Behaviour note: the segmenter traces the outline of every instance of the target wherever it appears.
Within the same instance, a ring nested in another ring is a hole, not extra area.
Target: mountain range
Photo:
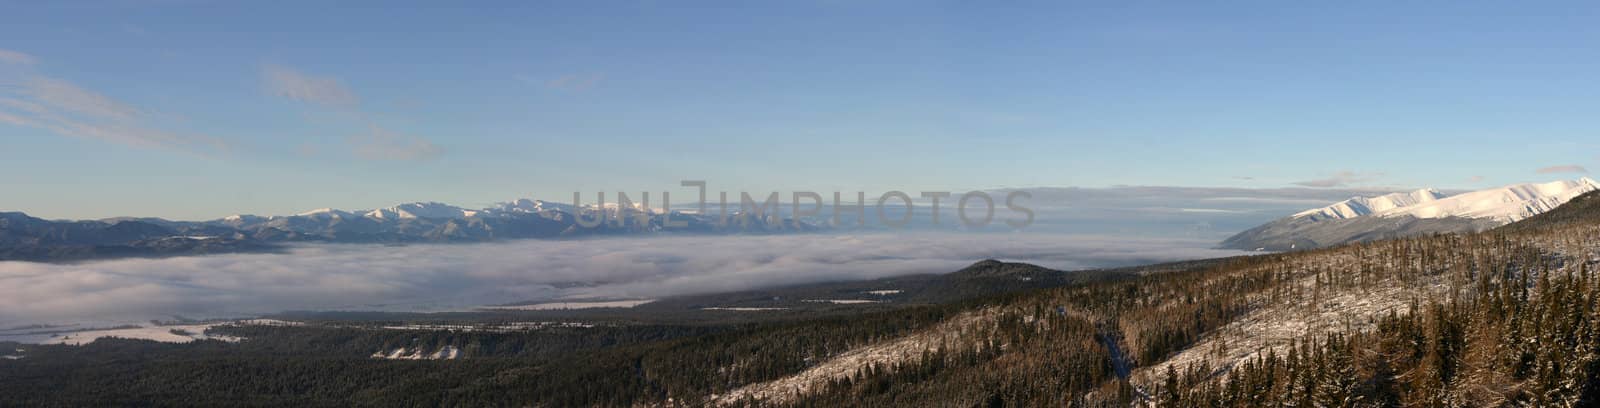
[[[1231,249],[1279,251],[1316,248],[1352,242],[1362,242],[1391,238],[1439,233],[1480,231],[1512,223],[1547,212],[1585,193],[1600,190],[1600,182],[1584,177],[1579,179],[1511,185],[1450,195],[1433,189],[1422,189],[1410,192],[1400,192],[1368,197],[1355,197],[1322,207],[1309,209],[1241,232],[1224,240],[1219,247]]]
[[[666,232],[666,223],[683,224],[670,232],[698,234],[807,232],[826,227],[810,220],[781,219],[770,214],[758,220],[755,215],[732,211],[724,224],[718,216],[643,208],[623,210],[615,205],[579,207],[539,200],[520,199],[476,210],[434,202],[407,203],[381,209],[350,211],[327,208],[286,216],[235,215],[208,221],[173,221],[164,219],[123,217],[89,221],[59,221],[36,218],[20,212],[0,212],[0,260],[62,261],[137,256],[165,256],[278,250],[283,242],[379,243],[388,244],[452,242],[480,242],[511,239],[552,238]],[[579,223],[578,216],[591,221],[606,217],[607,222],[589,228]]]

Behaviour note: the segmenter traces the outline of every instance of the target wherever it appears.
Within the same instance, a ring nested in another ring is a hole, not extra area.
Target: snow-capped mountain
[[[1222,242],[1221,247],[1248,250],[1292,250],[1420,234],[1484,230],[1528,218],[1553,209],[1582,194],[1600,189],[1600,182],[1586,177],[1575,180],[1520,184],[1450,195],[1427,189],[1368,197],[1356,197],[1323,207],[1309,209],[1237,234]]]
[[[436,202],[419,202],[413,203],[401,204],[393,207],[366,212],[365,216],[378,219],[406,219],[427,218],[450,219],[462,219],[477,216],[481,211],[471,210]]]
[[[548,238],[595,234],[607,235],[660,231],[664,214],[656,209],[635,206],[649,221],[640,221],[632,215],[621,217],[615,204],[576,206],[543,200],[517,199],[476,210],[435,202],[413,202],[372,210],[346,211],[329,208],[318,209],[289,216],[233,216],[218,220],[194,223],[180,223],[182,227],[207,226],[228,228],[250,238],[268,241],[397,242],[472,242],[501,239]],[[751,227],[714,225],[716,218],[676,213],[674,222],[688,222],[687,226],[677,231],[689,233],[723,233],[768,232],[816,229],[814,225],[790,221],[776,227],[756,221]],[[578,227],[579,216],[590,220],[603,218],[610,220],[596,227]],[[615,220],[625,218],[620,226]]]
[[[51,221],[28,217],[24,213],[0,213],[0,260],[29,260],[52,261],[138,256],[158,256],[249,251],[278,251],[277,242],[387,243],[462,242],[640,234],[664,232],[690,234],[761,234],[812,231],[824,228],[812,222],[767,216],[768,222],[740,212],[732,212],[725,218],[672,211],[671,222],[682,225],[666,231],[667,213],[635,204],[637,212],[620,210],[616,204],[575,206],[542,200],[519,199],[476,210],[435,202],[414,202],[373,210],[350,211],[323,208],[285,216],[235,215],[208,221],[171,221],[159,219],[123,217],[92,221]],[[605,220],[597,224],[587,224],[585,220]]]
[[[322,208],[297,214],[295,215],[299,217],[322,218],[350,218],[356,216],[352,213],[329,208]]]
[[[1566,180],[1543,183],[1520,184],[1459,194],[1438,200],[1378,211],[1377,216],[1390,218],[1408,216],[1426,219],[1457,217],[1476,219],[1491,219],[1500,223],[1515,222],[1550,210],[1582,194],[1600,189],[1600,183],[1587,177],[1576,180]]]
[[[1347,219],[1388,211],[1398,208],[1433,202],[1447,196],[1434,189],[1428,188],[1407,193],[1397,192],[1374,197],[1354,197],[1328,206],[1308,210],[1292,215],[1291,217],[1312,219],[1313,221]]]

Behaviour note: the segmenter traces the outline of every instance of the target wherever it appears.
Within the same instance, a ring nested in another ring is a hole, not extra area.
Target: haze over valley
[[[0,9],[0,407],[882,407],[1600,407],[1600,204],[1599,80],[1600,3],[969,2],[697,1],[651,2],[234,2],[81,0],[7,3]]]

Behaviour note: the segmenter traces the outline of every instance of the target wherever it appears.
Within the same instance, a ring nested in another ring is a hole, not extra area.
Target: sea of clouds
[[[1021,233],[994,234],[926,233],[815,234],[758,236],[668,236],[582,240],[529,240],[482,244],[386,246],[374,245],[295,245],[287,254],[243,254],[155,259],[130,259],[70,264],[0,262],[0,328],[24,324],[127,321],[183,316],[192,318],[246,316],[292,310],[359,310],[426,311],[462,310],[484,305],[563,298],[652,298],[813,282],[874,278],[919,273],[946,273],[986,258],[1026,262],[1067,270],[1235,255],[1239,252],[1209,249],[1212,240]]]

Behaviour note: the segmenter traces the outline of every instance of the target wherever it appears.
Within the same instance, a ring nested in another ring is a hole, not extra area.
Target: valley
[[[1547,378],[1595,378],[1589,364],[1554,364],[1598,347],[1589,316],[1600,316],[1600,215],[1587,206],[1600,192],[1581,196],[1569,212],[1562,209],[1483,233],[1401,238],[1314,250],[1071,273],[989,260],[946,274],[663,299],[621,307],[488,311],[461,314],[312,313],[274,316],[298,325],[217,325],[205,333],[238,341],[199,339],[181,344],[103,339],[82,346],[7,344],[27,357],[0,362],[0,375],[64,382],[64,372],[145,363],[182,370],[219,388],[217,393],[189,394],[221,402],[246,397],[287,402],[289,396],[229,383],[231,374],[212,372],[205,360],[223,358],[253,367],[250,382],[295,384],[306,375],[339,375],[347,380],[316,385],[304,397],[363,403],[431,401],[439,404],[541,401],[556,405],[1187,405],[1187,401],[1414,401],[1453,399],[1577,403],[1592,397],[1582,383],[1540,382]],[[95,401],[27,386],[27,382],[2,382],[10,401]],[[1524,336],[1560,336],[1528,345],[1521,360],[1482,360],[1485,347],[1506,347]],[[106,381],[168,378],[164,368],[140,374],[104,372]],[[860,299],[882,293],[884,302],[807,302],[818,299]],[[1347,370],[1300,371],[1307,364],[1342,364]],[[376,380],[404,376],[408,385],[403,391]],[[135,351],[143,357],[112,363],[103,359]],[[209,356],[163,361],[161,355]],[[1547,384],[1579,384],[1564,392]]]

